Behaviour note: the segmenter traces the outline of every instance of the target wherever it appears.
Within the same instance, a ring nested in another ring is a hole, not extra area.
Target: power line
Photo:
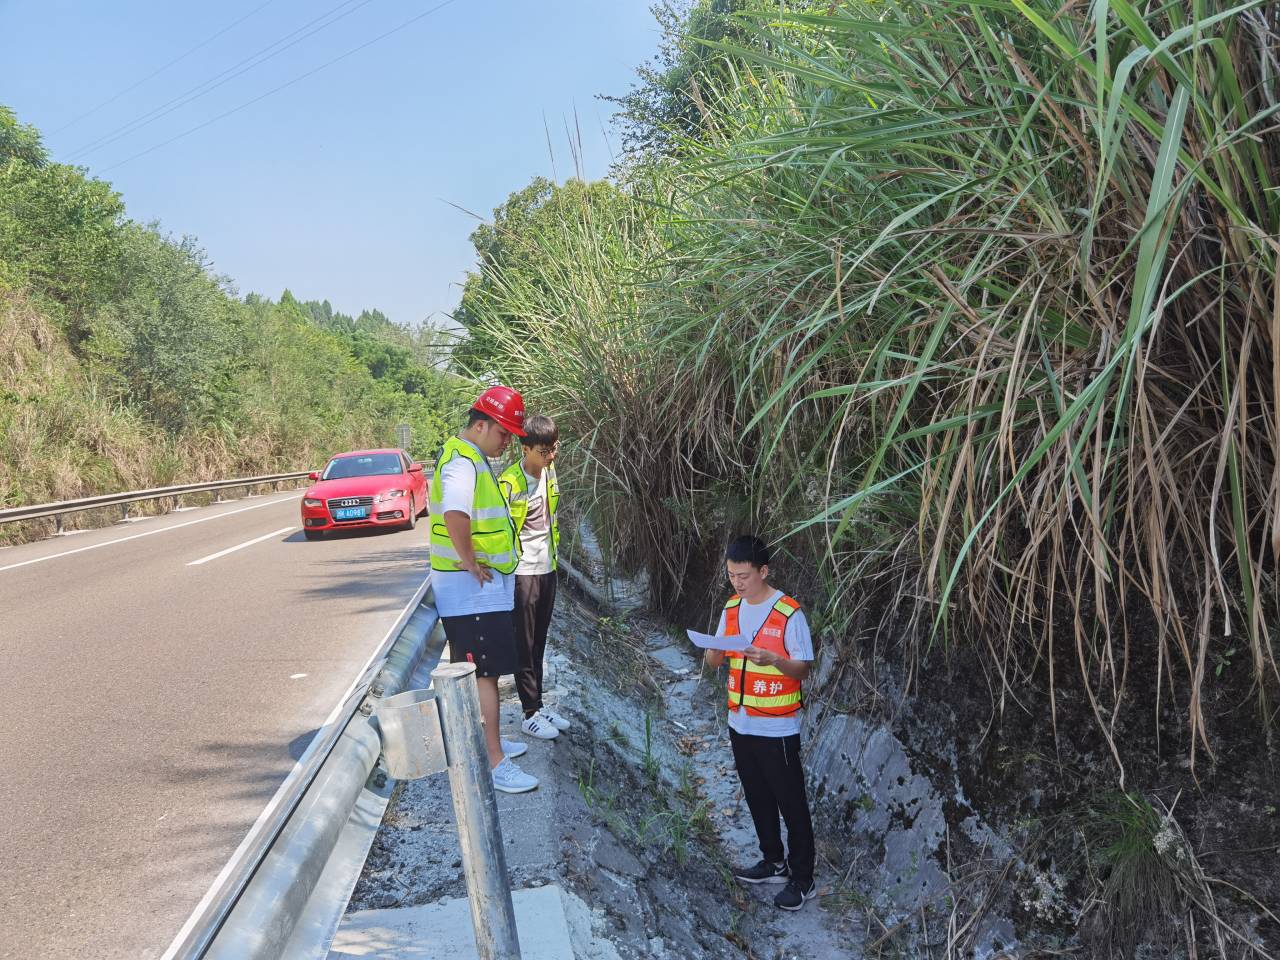
[[[285,89],[325,69],[398,32],[456,2],[456,0],[444,0],[425,11],[408,19],[392,29],[369,40],[270,90],[181,133],[106,168],[98,172],[104,174],[186,137]]]
[[[67,158],[73,160],[96,151],[129,135],[174,112],[271,59],[369,4],[373,0],[360,0],[353,6],[349,6],[354,0],[344,1],[300,27],[210,78],[190,88],[172,99],[74,151]]]
[[[94,114],[158,75],[219,38],[275,1],[267,0],[227,26],[140,79],[91,109],[52,131],[50,135],[56,135]]]
[[[367,4],[372,0],[361,0],[353,7],[349,6],[355,0],[343,0],[339,4],[212,77],[190,88],[184,92],[71,153],[68,159],[74,160],[119,140],[162,118],[273,58]]]

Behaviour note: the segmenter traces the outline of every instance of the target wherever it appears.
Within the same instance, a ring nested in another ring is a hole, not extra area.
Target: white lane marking
[[[375,647],[365,664],[357,673],[351,684],[338,701],[326,720],[313,736],[307,748],[247,833],[171,943],[160,960],[172,960],[181,945],[244,852],[255,842],[264,824],[270,819],[297,777],[319,745],[322,733],[340,714],[344,705],[395,629],[400,625],[411,608],[420,601],[419,591],[431,574],[415,588],[414,595],[391,624],[383,638]]]
[[[306,673],[297,673],[290,676],[288,679],[295,680],[307,677],[309,675]]]
[[[200,565],[261,542],[270,538],[295,529],[295,525],[291,525],[285,527],[196,560],[189,562],[187,566]]]
[[[279,499],[233,510],[136,534],[28,560],[0,567],[0,572],[88,551],[149,536],[240,513],[273,505],[284,501],[295,495],[291,494]]]

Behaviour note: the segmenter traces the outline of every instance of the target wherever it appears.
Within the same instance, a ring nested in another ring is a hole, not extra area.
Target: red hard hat
[[[488,415],[502,427],[518,437],[526,436],[523,426],[525,417],[524,403],[520,394],[507,386],[497,385],[484,390],[473,404],[472,408]]]

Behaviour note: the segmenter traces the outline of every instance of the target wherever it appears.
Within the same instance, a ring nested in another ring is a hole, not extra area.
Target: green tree
[[[555,282],[554,272],[548,269],[546,249],[553,246],[567,223],[590,224],[603,210],[625,200],[619,188],[607,181],[585,182],[573,179],[560,186],[543,177],[537,177],[526,187],[511,194],[507,201],[494,211],[493,222],[479,226],[470,237],[477,253],[478,269],[466,278],[462,299],[454,317],[468,333],[453,351],[454,363],[472,375],[485,376],[501,366],[496,361],[509,347],[508,336],[494,339],[495,324],[505,327],[516,340],[531,317],[512,303],[530,303],[554,300],[553,296],[532,296],[533,288],[544,289]],[[514,302],[499,287],[524,286],[527,296]]]
[[[120,234],[122,296],[103,307],[94,319],[87,352],[113,373],[120,392],[145,405],[154,420],[171,432],[208,424],[235,411],[236,402],[234,359],[242,346],[238,305],[208,270],[207,258],[190,236],[171,242],[153,229],[130,223]]]
[[[37,164],[15,155],[0,165],[0,281],[13,288],[26,285],[42,296],[56,302],[74,342],[80,341],[85,331],[83,323],[94,304],[111,298],[120,275],[120,236],[124,222],[124,206],[118,194],[105,182],[85,177],[79,170],[62,164]]]
[[[329,300],[301,303],[287,289],[277,303],[253,293],[240,300],[228,280],[216,275],[194,239],[165,236],[154,226],[132,222],[111,186],[69,166],[49,163],[37,131],[0,106],[0,501],[22,503],[318,463],[337,450],[394,443],[396,423],[412,425],[414,455],[430,457],[461,416],[455,378],[436,370],[442,350],[438,330],[403,327],[373,308],[352,316],[335,311]]]
[[[715,62],[719,54],[702,41],[718,42],[729,38],[741,39],[741,31],[731,15],[747,8],[750,0],[661,0],[650,8],[661,30],[658,54],[636,70],[638,79],[629,92],[620,96],[605,95],[601,97],[619,108],[614,120],[621,134],[624,152],[636,159],[674,154],[681,138],[697,139],[702,135],[705,113],[704,92],[708,77],[723,73]]]
[[[15,159],[34,167],[43,166],[47,161],[47,153],[44,148],[38,130],[33,126],[21,124],[9,108],[0,104],[0,166]]]

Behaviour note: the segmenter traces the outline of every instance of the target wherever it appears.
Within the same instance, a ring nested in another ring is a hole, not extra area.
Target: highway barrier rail
[[[361,800],[372,796],[371,787],[389,793],[386,770],[380,762],[381,738],[374,715],[378,702],[413,686],[423,686],[440,658],[445,638],[426,578],[329,721],[318,731],[308,748],[170,946],[161,960],[260,960],[325,955],[317,946],[332,937],[369,848],[345,838],[373,820],[374,831],[382,813],[359,809]]]
[[[0,524],[53,517],[57,526],[61,531],[62,517],[66,514],[119,505],[127,519],[129,505],[138,502],[171,498],[176,501],[183,495],[208,492],[215,492],[242,487],[248,489],[256,486],[270,484],[277,488],[282,483],[307,479],[310,471],[264,475],[227,480],[209,481],[120,493],[101,495],[57,502],[0,509]]]

